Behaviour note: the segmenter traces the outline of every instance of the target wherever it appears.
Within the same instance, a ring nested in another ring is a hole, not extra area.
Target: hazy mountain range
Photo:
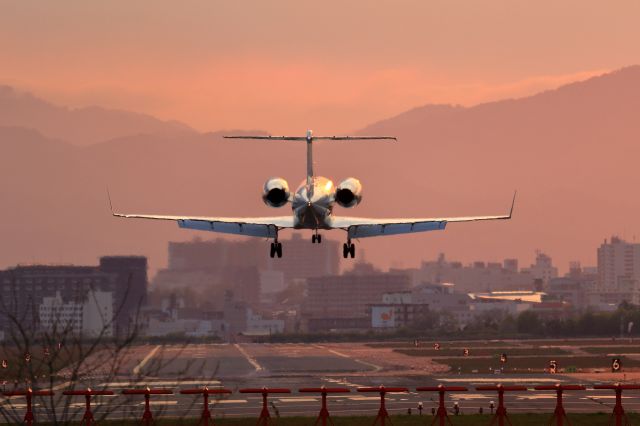
[[[518,257],[529,264],[537,247],[549,253],[563,268],[568,260],[578,259],[593,265],[597,244],[614,232],[630,239],[640,230],[640,207],[638,163],[640,156],[640,67],[635,66],[526,98],[487,103],[472,107],[426,105],[373,124],[357,133],[395,135],[399,142],[327,142],[316,145],[316,171],[337,181],[352,175],[363,180],[365,195],[362,205],[351,210],[336,209],[337,214],[363,216],[432,216],[501,213],[508,209],[513,189],[520,190],[513,222],[450,225],[447,231],[360,241],[369,258],[383,265],[404,263],[405,267],[443,251],[462,260],[500,260],[506,257]],[[305,169],[304,146],[295,142],[222,141],[221,132],[201,134],[178,122],[165,122],[146,115],[96,107],[73,109],[57,106],[5,86],[0,88],[0,193],[3,202],[0,217],[0,266],[32,262],[94,263],[100,254],[149,254],[153,268],[165,265],[167,240],[217,236],[180,230],[175,224],[150,221],[128,221],[110,217],[106,194],[108,185],[116,208],[127,212],[233,216],[279,215],[289,211],[270,209],[261,204],[260,193],[264,179],[276,175],[285,177],[293,187],[303,179]],[[328,238],[343,238],[341,231],[333,231]]]
[[[36,97],[28,93],[18,91],[8,86],[0,86],[0,126],[18,126],[36,129],[48,137],[58,138],[77,145],[87,145],[119,137],[139,134],[173,136],[180,136],[184,134],[194,134],[194,130],[183,124],[176,121],[163,121],[147,115],[120,110],[110,109],[94,106],[75,109],[56,105]]]

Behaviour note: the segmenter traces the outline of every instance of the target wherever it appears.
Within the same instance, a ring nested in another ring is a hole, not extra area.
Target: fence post
[[[18,390],[7,392],[5,392],[2,394],[9,397],[14,396],[25,396],[27,404],[24,420],[25,425],[32,426],[35,420],[32,409],[32,400],[33,396],[51,396],[55,394],[51,391],[43,390],[35,391],[30,388],[25,389],[27,390]]]
[[[115,392],[106,390],[98,391],[88,388],[85,390],[78,390],[64,391],[62,395],[73,396],[85,396],[85,412],[82,419],[80,424],[83,425],[90,426],[96,424],[95,420],[91,411],[91,407],[90,403],[91,399],[91,396],[98,395],[113,395]]]
[[[144,426],[151,426],[153,422],[153,417],[152,413],[150,409],[150,395],[172,395],[173,391],[170,389],[152,389],[148,387],[145,389],[126,389],[122,391],[122,395],[144,395],[145,401],[145,408],[141,422]]]
[[[252,388],[240,389],[239,393],[254,393],[262,395],[262,408],[257,424],[259,426],[266,426],[273,423],[269,412],[268,407],[267,399],[269,394],[291,393],[291,389],[281,388],[270,388],[264,387],[262,388]]]
[[[366,387],[358,388],[357,392],[370,393],[374,392],[379,393],[380,397],[380,407],[377,415],[374,421],[373,426],[380,422],[381,426],[385,426],[387,418],[391,424],[390,419],[388,412],[386,408],[385,399],[386,393],[408,392],[408,388],[404,387],[386,387],[382,386],[376,387]]]
[[[198,425],[202,424],[205,426],[214,425],[211,413],[209,409],[209,395],[214,395],[229,394],[233,393],[230,390],[221,388],[214,389],[210,389],[205,386],[204,388],[186,389],[180,390],[180,394],[202,394],[203,396],[204,408]]]
[[[465,391],[469,390],[465,387],[457,386],[446,386],[439,384],[438,386],[434,386],[420,387],[416,388],[416,391],[421,392],[439,392],[439,405],[437,410],[436,415],[433,419],[431,425],[435,425],[438,420],[439,426],[443,426],[447,423],[451,425],[451,421],[448,416],[445,404],[445,393],[452,391]]]
[[[622,390],[636,390],[640,389],[640,385],[626,385],[617,383],[612,385],[594,385],[593,388],[596,389],[603,389],[614,390],[616,395],[616,402],[612,414],[611,418],[612,422],[615,418],[615,426],[629,425],[630,422],[625,412],[621,402],[622,394]]]
[[[563,426],[566,419],[567,426],[571,424],[568,418],[564,409],[563,402],[563,391],[586,390],[586,387],[581,385],[564,385],[558,384],[554,385],[549,385],[537,386],[533,388],[536,390],[552,390],[556,391],[557,400],[555,409],[553,415],[548,423],[550,424],[554,423],[554,418],[557,426]]]
[[[504,426],[505,420],[510,426],[511,424],[509,417],[508,419],[506,408],[504,404],[504,392],[509,391],[525,391],[528,389],[524,386],[505,386],[501,384],[493,386],[480,386],[476,387],[476,390],[481,391],[498,391],[498,406],[495,414],[491,420],[490,426],[496,424],[496,421],[499,426]]]
[[[322,397],[322,404],[320,412],[314,424],[318,425],[319,422],[323,426],[327,426],[327,422],[333,426],[334,425],[329,413],[327,405],[327,394],[332,393],[348,393],[351,391],[347,388],[327,388],[323,386],[319,388],[303,388],[299,389],[299,393],[320,393]]]

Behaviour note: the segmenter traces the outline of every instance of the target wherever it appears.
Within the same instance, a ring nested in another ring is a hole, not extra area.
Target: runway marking
[[[375,397],[359,396],[353,396],[351,397],[347,397],[347,399],[354,401],[363,401],[376,400],[376,401],[380,399],[379,397]]]
[[[177,405],[179,401],[175,400],[157,401],[150,400],[152,401],[149,401],[150,405]],[[141,402],[137,405],[145,405],[145,401]]]
[[[553,378],[505,378],[499,377],[501,378],[438,378],[439,381],[446,382],[456,382],[479,383],[505,383],[509,382],[516,383],[554,383],[563,382],[564,380]]]
[[[491,397],[486,394],[472,393],[451,393],[450,396],[451,399],[469,400],[478,399],[488,399]]]
[[[158,345],[156,347],[152,349],[138,365],[133,368],[132,372],[135,376],[139,375],[140,371],[155,354],[160,348],[162,346]]]
[[[294,402],[292,403],[305,402],[316,402],[319,400],[316,398],[297,398],[293,397],[295,398],[279,398],[278,401],[283,403],[287,403]]]
[[[527,400],[546,399],[555,399],[557,398],[556,394],[532,394],[530,395],[516,395],[515,398],[521,400]]]
[[[364,387],[364,385],[354,383],[350,382],[345,379],[321,378],[327,381],[327,382],[339,384],[346,386],[356,387]]]
[[[10,404],[10,407],[13,408],[18,409],[22,409],[27,407],[27,404],[25,403],[18,403],[16,404]],[[39,403],[32,403],[32,407],[40,407],[43,406]],[[84,404],[83,405],[84,407]]]
[[[238,343],[234,344],[236,348],[247,360],[254,368],[256,372],[263,371],[264,369],[257,361],[257,360],[250,356]]]
[[[337,356],[344,358],[351,359],[357,362],[370,367],[374,368],[375,372],[382,370],[382,367],[375,364],[360,360],[340,352],[336,350],[330,349],[324,346],[320,345],[313,345],[314,347],[327,350],[329,352]]]
[[[247,403],[249,402],[245,399],[239,399],[235,400],[229,399],[227,400],[219,400],[215,401],[215,404],[223,404],[242,403]]]
[[[588,395],[585,397],[580,398],[582,399],[614,399],[617,397],[614,395]],[[629,396],[624,396],[624,395],[620,397],[623,399],[632,399],[635,397]]]
[[[217,380],[183,380],[185,381],[177,380],[170,381],[164,380],[166,381],[145,381],[144,383],[140,382],[131,381],[113,382],[107,382],[99,384],[101,387],[118,388],[124,388],[131,387],[140,386],[144,384],[151,386],[163,386],[176,387],[182,385],[206,385],[210,387],[220,387],[221,382]]]

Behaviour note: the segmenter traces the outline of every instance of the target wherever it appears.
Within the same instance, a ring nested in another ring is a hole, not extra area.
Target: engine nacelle
[[[348,178],[341,182],[336,189],[335,198],[336,203],[343,207],[349,208],[357,205],[361,202],[362,196],[362,186],[359,180],[354,178]]]
[[[282,178],[271,178],[265,182],[263,192],[263,199],[264,203],[271,207],[282,207],[290,200],[290,190],[287,181]]]

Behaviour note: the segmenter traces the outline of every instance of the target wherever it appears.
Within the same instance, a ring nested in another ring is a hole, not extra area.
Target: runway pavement
[[[456,392],[447,395],[447,407],[452,408],[455,400],[464,414],[477,413],[481,407],[489,414],[491,401],[497,402],[497,394],[474,391],[475,386],[498,383],[526,385],[530,388],[537,385],[560,383],[592,385],[591,381],[579,383],[570,376],[542,374],[515,375],[449,374],[436,376],[408,370],[406,374],[388,374],[375,364],[357,360],[335,349],[308,345],[221,344],[217,345],[195,345],[187,347],[159,347],[152,345],[137,348],[123,365],[117,377],[102,377],[98,374],[88,375],[78,387],[90,386],[96,389],[106,388],[115,391],[115,396],[96,397],[94,401],[96,418],[107,413],[109,418],[134,418],[142,415],[144,400],[142,396],[126,397],[119,395],[124,388],[148,386],[173,389],[174,394],[153,396],[151,405],[157,416],[198,416],[203,407],[200,397],[179,394],[180,389],[206,386],[227,388],[235,392],[220,400],[211,399],[211,409],[216,417],[253,417],[259,414],[262,398],[258,395],[239,394],[238,389],[246,387],[283,387],[292,389],[293,394],[270,397],[272,416],[276,407],[280,416],[313,415],[320,409],[320,396],[297,393],[299,387],[348,387],[352,393],[329,396],[329,407],[332,415],[375,415],[379,404],[378,395],[357,393],[356,388],[364,386],[401,386],[409,388],[410,392],[387,395],[387,407],[391,413],[407,413],[409,408],[417,415],[417,405],[422,402],[425,416],[436,406],[437,397],[436,393],[419,393],[414,390],[419,386],[432,386],[440,383],[469,387],[469,392]],[[614,391],[566,391],[564,404],[567,412],[609,412],[613,409]],[[525,392],[508,393],[505,400],[509,412],[552,412],[555,406],[555,392],[530,390]],[[83,398],[70,399],[57,397],[52,401],[37,398],[34,405],[36,416],[44,420],[52,413],[51,404],[55,404],[57,415],[67,406],[67,417],[80,417],[84,406]],[[640,391],[627,391],[622,398],[627,412],[640,411]],[[5,401],[2,407],[4,411],[21,416],[25,407],[24,398],[13,398]],[[134,377],[133,370],[139,371],[140,377]]]

